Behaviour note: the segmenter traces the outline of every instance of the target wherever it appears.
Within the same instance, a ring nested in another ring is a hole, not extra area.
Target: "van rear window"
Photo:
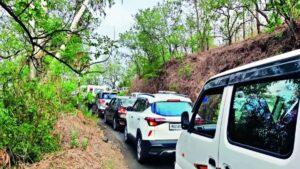
[[[185,111],[190,112],[192,111],[192,107],[190,103],[186,102],[157,102],[153,104],[152,103],[151,108],[152,112],[159,115],[164,116],[181,116],[181,114]]]

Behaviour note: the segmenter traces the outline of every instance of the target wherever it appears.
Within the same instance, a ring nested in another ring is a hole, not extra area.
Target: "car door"
[[[137,99],[132,108],[132,110],[128,111],[127,112],[126,118],[127,124],[126,123],[127,127],[127,130],[129,134],[135,137],[135,135],[134,131],[137,131],[135,130],[134,129],[135,123],[134,121],[135,117],[134,117],[136,114],[136,110],[137,112],[140,103],[140,99]]]
[[[134,112],[133,125],[134,131],[136,135],[138,129],[142,129],[141,128],[140,124],[142,119],[143,121],[145,117],[144,118],[144,113],[143,113],[147,108],[149,106],[148,101],[146,98],[141,98],[140,100],[139,98],[139,103],[137,107],[136,106],[136,111]]]
[[[193,116],[192,116],[189,129],[187,131],[183,131],[177,143],[177,148],[176,165],[178,165],[182,168],[202,168],[215,169],[218,164],[218,153],[219,139],[221,120],[222,111],[224,106],[225,94],[223,94],[223,89],[219,90],[215,90],[211,92],[203,92],[196,103],[193,109]]]
[[[112,121],[112,116],[114,107],[116,103],[116,98],[115,98],[111,100],[107,109],[107,113],[106,116],[109,121]]]
[[[293,169],[298,169],[300,165],[299,156],[300,145],[298,141],[300,140],[299,134],[300,128],[296,121],[300,122],[298,114],[299,110],[300,86],[300,80],[288,79],[286,80],[280,80],[265,82],[255,82],[228,87],[232,96],[228,96],[232,100],[227,100],[227,107],[223,117],[223,124],[220,142],[220,169],[280,169],[284,168]]]

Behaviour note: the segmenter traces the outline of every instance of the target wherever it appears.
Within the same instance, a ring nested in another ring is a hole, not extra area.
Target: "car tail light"
[[[122,107],[121,106],[118,110],[118,113],[121,114],[126,114],[127,112],[126,108]]]
[[[145,119],[147,122],[149,126],[157,126],[166,122],[166,119],[164,118],[158,118],[146,117]]]
[[[207,169],[209,168],[205,165],[194,164],[194,165],[196,168],[197,169]]]
[[[105,100],[104,99],[100,99],[98,100],[99,104],[105,105],[103,104],[105,104]]]

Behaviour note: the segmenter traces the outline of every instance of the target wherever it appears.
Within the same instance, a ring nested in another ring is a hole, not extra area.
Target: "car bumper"
[[[154,141],[145,141],[146,147],[148,147],[149,148],[148,153],[149,155],[162,156],[175,155],[176,146],[177,140],[156,140]]]

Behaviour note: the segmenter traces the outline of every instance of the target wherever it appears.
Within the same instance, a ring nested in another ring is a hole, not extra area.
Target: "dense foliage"
[[[277,26],[284,24],[289,28],[290,36],[295,37],[296,21],[299,17],[300,7],[300,0],[265,0],[267,1],[256,0],[166,0],[152,8],[141,10],[135,16],[135,24],[130,30],[125,33],[121,34],[120,43],[129,49],[129,55],[132,62],[131,68],[138,75],[143,78],[150,78],[158,76],[162,69],[164,64],[172,58],[179,59],[190,53],[207,50],[214,46],[227,45],[237,42],[264,32],[273,32]]]
[[[55,151],[59,149],[59,142],[60,136],[55,133],[53,129],[57,119],[61,113],[74,113],[79,103],[84,105],[84,98],[78,87],[87,80],[86,74],[90,73],[90,68],[96,64],[104,62],[114,44],[109,38],[98,35],[95,31],[104,15],[103,8],[107,5],[111,5],[111,0],[104,1],[100,0],[91,1],[87,0],[37,0],[33,1],[29,0],[1,0],[0,3],[0,149],[6,149],[14,163],[23,162],[34,162],[40,160],[43,153]]]

